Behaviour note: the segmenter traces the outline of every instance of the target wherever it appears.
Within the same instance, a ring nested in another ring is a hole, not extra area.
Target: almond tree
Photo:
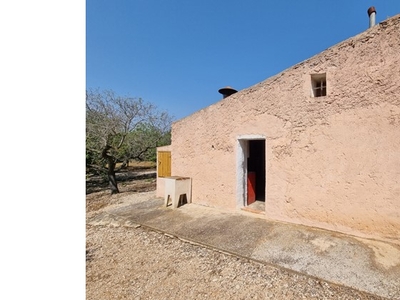
[[[87,169],[96,170],[101,172],[106,169],[112,195],[119,192],[115,174],[117,162],[126,162],[130,159],[141,159],[147,151],[161,145],[159,143],[165,135],[169,133],[172,117],[166,112],[161,112],[152,104],[146,102],[140,98],[124,97],[116,95],[113,91],[107,90],[102,92],[90,90],[86,92],[86,143]],[[152,135],[150,136],[144,134],[143,128],[151,129]]]

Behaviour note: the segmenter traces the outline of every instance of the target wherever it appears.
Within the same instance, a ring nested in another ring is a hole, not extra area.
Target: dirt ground
[[[148,200],[155,197],[155,178],[147,178],[139,180],[127,181],[120,185],[121,194],[111,196],[106,189],[87,194],[86,202],[87,214],[86,239],[86,291],[87,299],[241,299],[382,299],[364,293],[259,263],[230,255],[211,249],[187,243],[175,238],[137,226],[133,227],[91,226],[87,220],[107,209],[126,206],[130,204]]]

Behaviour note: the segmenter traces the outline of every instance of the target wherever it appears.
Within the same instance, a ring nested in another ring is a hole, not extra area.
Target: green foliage
[[[170,131],[165,132],[156,127],[152,125],[147,123],[143,123],[138,126],[131,132],[127,135],[124,150],[124,157],[128,157],[132,159],[150,161],[156,161],[156,147],[162,146],[170,144]]]
[[[86,161],[87,171],[102,170],[106,165],[101,153],[109,146],[107,153],[112,156],[115,162],[126,162],[132,159],[139,160],[156,160],[156,147],[166,145],[170,143],[170,129],[172,118],[168,113],[158,111],[156,107],[150,103],[147,103],[140,98],[122,97],[116,95],[111,91],[87,91],[86,104]]]

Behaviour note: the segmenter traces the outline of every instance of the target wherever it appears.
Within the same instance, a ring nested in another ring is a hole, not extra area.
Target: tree
[[[131,159],[144,160],[157,146],[165,145],[166,140],[170,135],[170,129],[172,118],[168,113],[159,111],[155,105],[145,102],[142,98],[123,97],[116,95],[113,91],[107,90],[103,92],[90,90],[86,92],[86,163],[87,171],[103,172],[106,170],[112,194],[119,192],[115,174],[116,170],[116,163],[123,162],[125,166]]]
[[[171,139],[170,131],[163,131],[156,127],[146,123],[144,123],[137,126],[133,131],[128,134],[126,138],[126,142],[122,150],[126,158],[130,157],[137,160],[156,161],[156,149],[153,145],[161,146],[170,144],[170,137]]]

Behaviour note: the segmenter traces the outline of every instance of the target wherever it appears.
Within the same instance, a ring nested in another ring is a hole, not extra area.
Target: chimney
[[[368,11],[369,19],[369,28],[370,28],[374,26],[375,26],[375,22],[376,10],[374,6],[372,6],[368,9],[367,13]]]
[[[223,95],[223,98],[225,98],[237,92],[238,91],[229,86],[226,86],[226,87],[219,89],[218,92]]]

